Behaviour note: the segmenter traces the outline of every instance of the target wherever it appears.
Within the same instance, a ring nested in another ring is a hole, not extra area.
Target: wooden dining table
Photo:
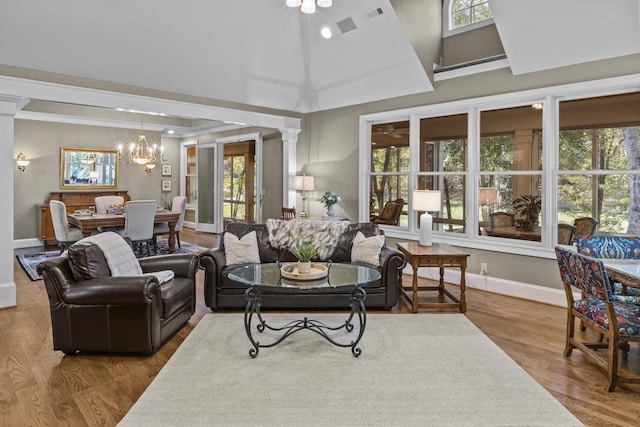
[[[92,215],[84,215],[68,214],[67,217],[69,223],[82,229],[83,236],[87,237],[95,230],[99,227],[124,227],[126,218],[123,214],[110,214],[96,213]],[[180,217],[180,212],[162,211],[156,211],[154,217],[154,223],[167,223],[169,228],[168,249],[170,253],[175,252],[175,227]]]
[[[605,265],[610,281],[622,284],[623,288],[627,287],[640,288],[640,259],[602,259]]]
[[[518,229],[514,226],[495,226],[487,229],[487,234],[490,236],[533,241],[541,241],[541,230],[533,231],[527,231]]]

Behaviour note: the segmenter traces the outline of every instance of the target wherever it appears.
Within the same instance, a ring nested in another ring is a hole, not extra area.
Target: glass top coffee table
[[[252,357],[256,357],[261,347],[271,347],[278,344],[294,333],[304,329],[308,329],[319,334],[336,346],[351,347],[352,354],[357,357],[361,354],[361,349],[356,346],[362,337],[366,326],[366,312],[364,301],[366,297],[365,286],[380,279],[382,274],[375,268],[350,264],[328,263],[315,263],[321,268],[326,268],[326,276],[307,280],[288,277],[287,272],[291,270],[291,264],[283,263],[271,263],[242,266],[229,272],[229,278],[244,284],[248,287],[244,294],[247,300],[244,318],[245,330],[253,348],[248,352]],[[262,301],[261,296],[262,292],[295,293],[318,293],[335,292],[337,287],[351,292],[349,300],[350,314],[343,324],[331,325],[307,317],[289,322],[281,326],[269,325],[264,319],[261,312]],[[282,334],[269,344],[260,344],[253,335],[251,325],[256,315],[256,329],[260,334],[267,329]],[[348,338],[358,335],[347,343],[339,342],[331,335],[340,330],[352,333]],[[354,318],[358,319],[359,327],[355,329]]]

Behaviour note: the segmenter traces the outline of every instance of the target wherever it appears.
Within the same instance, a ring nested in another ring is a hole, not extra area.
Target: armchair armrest
[[[152,275],[140,275],[138,276],[118,276],[93,279],[77,282],[63,291],[62,299],[66,304],[85,305],[130,304],[148,304],[154,299],[161,300],[160,286],[156,277]]]
[[[174,271],[176,277],[195,278],[199,263],[199,258],[197,254],[188,253],[190,254],[173,254],[143,258],[139,260],[140,265],[144,273],[147,273],[164,270],[170,270]]]
[[[399,250],[385,246],[383,246],[380,255],[380,268],[381,270],[383,283],[387,284],[387,304],[385,308],[390,309],[397,303],[399,288],[401,285],[402,272],[407,263],[406,258]]]
[[[221,271],[226,267],[226,260],[223,248],[213,248],[202,252],[199,254],[200,264],[205,270],[204,288],[204,295],[205,303],[209,308],[214,309],[216,308],[216,287],[220,280]]]

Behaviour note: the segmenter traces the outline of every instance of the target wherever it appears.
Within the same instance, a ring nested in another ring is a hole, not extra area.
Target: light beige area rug
[[[244,329],[242,314],[213,314],[205,316],[184,342],[121,422],[120,426],[472,426],[578,426],[582,424],[462,314],[369,314],[365,332],[360,344],[363,353],[356,359],[350,349],[333,346],[322,337],[308,330],[297,332],[275,347],[261,348],[256,359],[249,357],[250,344]],[[266,314],[265,319],[278,323],[301,317],[293,314]],[[319,314],[310,316],[334,324],[344,322],[344,316]]]

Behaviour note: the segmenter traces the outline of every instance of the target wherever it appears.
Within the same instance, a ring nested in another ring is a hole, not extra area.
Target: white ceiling
[[[283,110],[304,113],[435,90],[389,0],[335,0],[331,8],[319,8],[314,15],[303,15],[285,5],[285,0],[92,0],[0,0],[0,64]],[[512,73],[521,74],[640,52],[640,0],[489,0]],[[335,23],[350,17],[358,29],[342,34]],[[437,0],[419,0],[424,2],[424,10],[434,9],[432,16],[441,16],[441,2]],[[329,40],[322,39],[318,32],[323,25],[330,25],[335,36]],[[438,58],[438,52],[420,52],[423,58]],[[383,15],[364,16],[380,7]]]
[[[0,60],[3,64],[143,87],[304,113],[431,90],[432,86],[388,0],[336,0],[331,8],[319,8],[315,14],[302,15],[295,9],[287,7],[284,0],[183,0],[179,1],[133,0],[90,1],[78,0],[49,1],[2,0],[0,19]],[[344,34],[336,27],[336,22],[351,17],[358,29]],[[327,41],[320,36],[320,28],[326,25],[332,28],[334,37]],[[383,14],[366,20],[363,14],[381,7]]]
[[[512,71],[515,75],[633,54],[640,53],[640,0],[634,0],[504,0],[489,0],[494,20]]]

